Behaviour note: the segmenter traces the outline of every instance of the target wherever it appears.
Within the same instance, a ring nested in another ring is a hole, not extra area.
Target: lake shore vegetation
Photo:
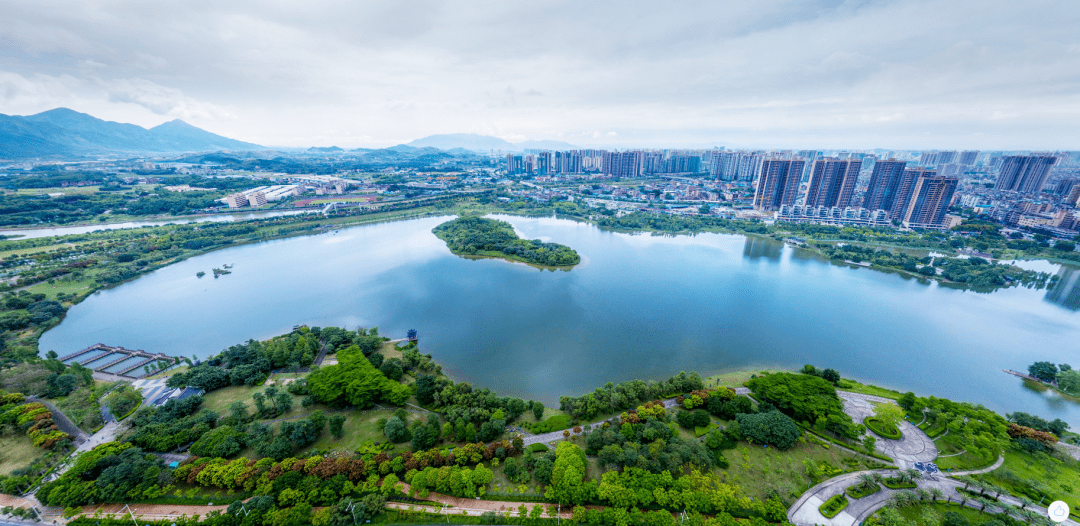
[[[480,256],[502,258],[547,267],[572,267],[580,262],[580,257],[575,250],[560,244],[544,242],[540,240],[524,240],[519,238],[511,225],[503,221],[479,217],[460,217],[434,227],[432,231],[438,238],[446,242],[452,253],[464,256]]]

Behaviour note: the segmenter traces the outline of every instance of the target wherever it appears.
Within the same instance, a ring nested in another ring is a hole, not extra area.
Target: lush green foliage
[[[1009,421],[1016,423],[1018,425],[1035,429],[1039,431],[1048,432],[1061,437],[1070,428],[1069,424],[1059,418],[1051,422],[1045,420],[1037,416],[1022,412],[1014,412],[1006,415]]]
[[[817,376],[788,373],[776,373],[751,379],[746,385],[763,401],[771,403],[782,412],[797,420],[809,422],[818,427],[848,438],[856,438],[861,434],[861,430],[843,410],[843,405],[833,384]]]
[[[437,226],[433,230],[434,234],[447,243],[448,248],[455,254],[503,257],[543,266],[571,266],[580,262],[580,256],[571,248],[555,243],[546,243],[539,240],[523,240],[519,238],[510,224],[502,221],[478,217],[461,217]]]
[[[380,400],[396,405],[404,403],[411,396],[412,391],[409,387],[387,378],[367,360],[359,346],[353,345],[338,353],[338,364],[324,367],[309,376],[307,384],[313,396],[325,403],[336,406],[348,405],[365,409]]]
[[[167,481],[171,479],[161,460],[131,445],[112,442],[101,445],[79,456],[72,467],[59,478],[42,486],[37,495],[38,499],[49,505],[69,507],[91,503],[118,502],[136,499],[161,497],[166,491]]]
[[[772,411],[763,413],[738,415],[737,419],[743,436],[758,444],[771,444],[781,450],[786,450],[794,446],[801,433],[796,423],[788,416],[777,411]]]
[[[104,402],[107,406],[115,418],[121,418],[125,416],[140,405],[143,400],[141,393],[129,384],[122,384],[104,398]]]
[[[596,388],[593,392],[578,397],[560,396],[560,409],[577,420],[590,420],[603,413],[624,411],[652,400],[703,389],[703,382],[701,376],[695,372],[688,374],[682,372],[660,383],[634,380],[617,384],[609,383],[602,388]]]
[[[848,506],[849,502],[844,494],[837,494],[827,500],[820,506],[819,510],[822,515],[828,518],[832,518],[839,514],[844,509]]]
[[[199,409],[204,399],[196,395],[181,400],[173,399],[158,407],[149,407],[141,409],[133,415],[131,424],[136,430],[130,437],[131,443],[149,451],[165,452],[196,441],[205,433],[214,428],[219,418],[217,414],[207,409]]]
[[[882,421],[878,418],[872,417],[866,417],[863,421],[868,428],[875,433],[885,438],[895,440],[899,440],[902,438],[902,434],[896,426]]]

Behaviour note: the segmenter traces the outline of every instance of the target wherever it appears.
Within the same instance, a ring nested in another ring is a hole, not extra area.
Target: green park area
[[[582,395],[561,397],[557,409],[452,380],[415,342],[392,344],[374,329],[300,328],[275,338],[237,344],[198,364],[168,371],[167,385],[204,388],[206,394],[134,411],[117,440],[82,456],[62,477],[43,485],[37,496],[45,503],[71,509],[93,502],[196,504],[249,500],[267,525],[283,514],[317,525],[330,518],[339,502],[367,502],[373,515],[391,520],[396,511],[382,512],[381,500],[462,498],[479,502],[561,503],[583,524],[617,524],[624,512],[626,524],[668,524],[694,501],[695,520],[782,523],[790,506],[815,485],[846,473],[866,473],[891,467],[863,432],[878,427],[883,438],[905,417],[938,432],[938,445],[957,469],[978,466],[1004,452],[1006,464],[976,480],[1016,495],[1076,499],[1078,464],[1046,449],[1038,429],[1056,426],[1021,414],[1002,417],[979,406],[906,393],[895,396],[897,404],[877,404],[873,416],[858,422],[846,413],[837,386],[853,384],[834,370],[805,367],[799,372],[757,370],[712,376],[683,373],[661,381],[634,380],[605,386]],[[129,391],[123,386],[84,381],[84,371],[48,360],[20,365],[19,374],[0,375],[5,390],[40,393],[77,414],[87,404],[125,407]],[[846,503],[876,498],[877,488],[915,488],[903,471],[894,479],[886,476],[871,487],[854,480],[837,501],[821,505],[821,513],[840,513]],[[0,487],[24,487],[36,481],[20,475],[27,436],[7,435],[0,437],[17,456],[0,458],[6,477],[0,477]],[[154,477],[142,476],[162,467],[156,457],[145,454],[178,451],[193,455],[176,469]],[[531,446],[517,429],[554,434]],[[922,524],[908,506],[894,506],[906,524]],[[125,475],[106,470],[89,479],[96,466],[125,465]],[[12,418],[41,408],[12,402]],[[324,349],[328,360],[320,367],[313,362]],[[747,388],[752,398],[736,394],[735,388]],[[38,463],[34,473],[43,473],[49,464]],[[62,436],[55,451],[66,451]]]

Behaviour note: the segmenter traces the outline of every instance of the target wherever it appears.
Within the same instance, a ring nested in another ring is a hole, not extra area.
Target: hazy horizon
[[[247,2],[132,5],[119,2],[62,0],[9,5],[0,24],[0,113],[25,116],[62,106],[103,119],[150,127],[178,118],[215,134],[272,147],[388,147],[436,134],[473,133],[514,141],[557,140],[583,147],[870,149],[1078,150],[1080,144],[1080,5],[1065,1],[1026,2],[984,1],[768,1],[720,5],[704,2],[667,9],[645,2],[504,4],[499,2],[380,4],[311,2],[298,6]]]

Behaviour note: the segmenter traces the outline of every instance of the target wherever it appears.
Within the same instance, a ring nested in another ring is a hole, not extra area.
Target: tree
[[[411,439],[409,431],[402,420],[396,416],[392,416],[387,422],[384,428],[384,434],[391,442],[400,443]]]
[[[382,400],[395,405],[401,405],[411,396],[412,390],[407,386],[387,378],[365,358],[359,346],[353,345],[337,353],[339,364],[321,368],[308,377],[308,386],[313,396],[325,403],[338,406],[346,404],[362,408],[370,407],[375,400]]]
[[[836,370],[828,368],[821,372],[821,377],[834,385],[838,385],[841,378],[840,374]]]
[[[559,443],[555,453],[555,460],[550,482],[545,492],[546,498],[567,503],[581,503],[591,500],[596,494],[596,485],[594,481],[586,481],[587,469],[585,452],[575,444],[565,441]]]
[[[288,392],[279,392],[273,397],[273,402],[279,415],[287,412],[292,408],[293,398]]]
[[[789,417],[777,411],[772,411],[767,413],[749,414],[742,414],[737,417],[743,436],[761,444],[771,444],[781,450],[787,450],[795,444],[800,434],[797,424]]]
[[[819,418],[825,418],[826,428],[838,434],[854,439],[860,435],[859,429],[844,411],[842,402],[836,392],[835,386],[823,379],[815,376],[790,373],[775,373],[751,379],[747,384],[760,400],[775,405],[781,412],[800,421],[817,422]]]
[[[1080,371],[1074,370],[1064,370],[1057,376],[1059,389],[1068,393],[1076,395],[1080,394]]]
[[[914,409],[916,402],[916,395],[912,392],[906,392],[897,400],[897,404],[906,411],[911,411]]]
[[[341,439],[344,433],[343,426],[346,421],[346,417],[342,415],[334,415],[329,418],[329,428],[332,435],[336,438]]]
[[[1045,382],[1051,383],[1056,380],[1058,372],[1058,368],[1055,364],[1048,362],[1037,362],[1028,367],[1029,374]]]
[[[404,372],[401,360],[396,358],[392,358],[382,363],[379,369],[388,379],[395,381],[399,381]]]
[[[532,410],[534,417],[538,422],[542,421],[545,408],[544,403],[537,401],[532,401]]]
[[[899,423],[904,417],[904,410],[897,405],[890,403],[881,403],[876,406],[874,410],[875,418],[884,424],[886,428],[897,427]]]
[[[875,452],[876,442],[876,438],[869,434],[867,434],[863,439],[863,447],[865,451],[869,454],[873,454]]]

